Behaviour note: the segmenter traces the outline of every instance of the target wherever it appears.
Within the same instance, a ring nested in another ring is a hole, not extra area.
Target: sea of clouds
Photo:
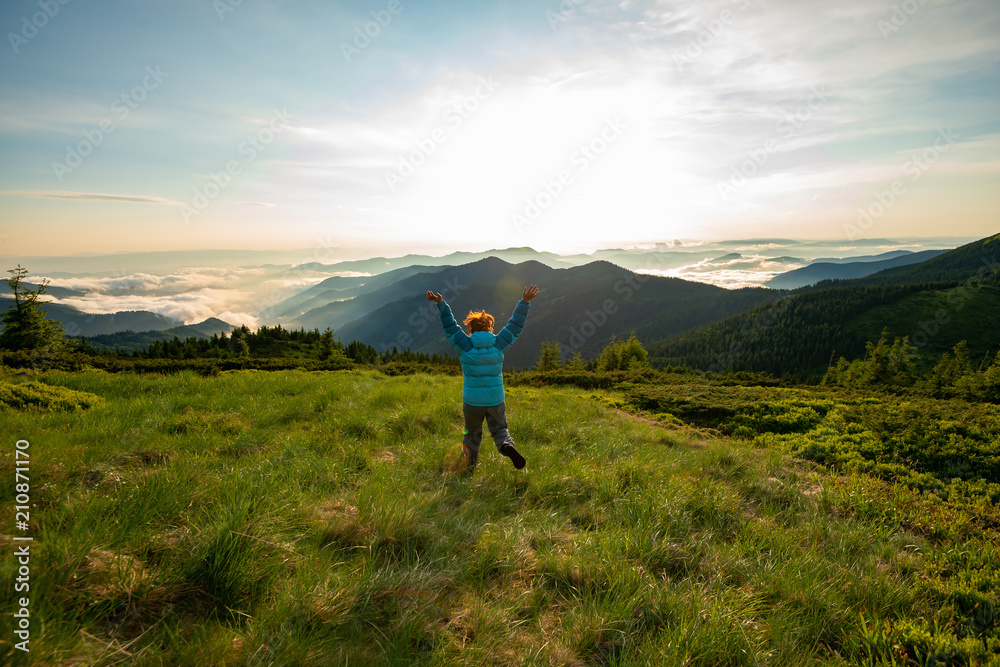
[[[29,276],[27,280],[36,283],[47,277],[51,286],[78,291],[78,295],[46,296],[48,301],[75,308],[85,313],[106,314],[124,311],[149,311],[175,320],[182,324],[194,324],[214,317],[236,326],[245,325],[253,329],[267,323],[260,320],[259,314],[271,301],[289,297],[333,274],[313,275],[309,273],[260,268],[231,267],[227,268],[202,267],[183,269],[163,275],[142,272],[101,276]]]
[[[261,315],[282,301],[332,276],[365,275],[337,269],[337,265],[297,267],[285,263],[245,267],[186,267],[160,273],[123,270],[84,274],[57,273],[32,275],[27,279],[35,283],[47,278],[53,288],[46,299],[91,314],[105,314],[126,311],[149,311],[172,319],[181,324],[194,324],[210,318],[217,318],[236,326],[244,325],[253,328],[272,323],[261,319]],[[915,251],[934,248],[954,247],[959,244],[948,238],[930,241],[892,241],[854,245],[825,241],[693,242],[658,244],[667,253],[697,250],[699,254],[689,262],[674,255],[667,268],[636,269],[641,273],[669,276],[729,288],[764,286],[773,276],[805,266],[818,259],[868,257],[893,250]],[[649,252],[650,246],[637,245],[632,248]]]
[[[782,273],[806,266],[808,262],[800,259],[784,257],[774,258],[756,254],[726,259],[706,259],[684,266],[671,269],[645,271],[651,274],[674,277],[695,282],[701,282],[732,289],[744,287],[754,287],[765,286],[768,280]]]

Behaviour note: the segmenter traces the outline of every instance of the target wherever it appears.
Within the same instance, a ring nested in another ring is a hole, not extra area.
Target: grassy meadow
[[[453,471],[447,454],[461,439],[461,377],[423,374],[389,377],[373,372],[228,371],[208,378],[189,372],[168,375],[54,371],[35,376],[0,374],[0,412],[9,449],[20,437],[31,441],[32,631],[29,655],[14,649],[8,619],[0,639],[3,664],[76,665],[332,665],[399,664],[657,665],[1000,664],[998,516],[994,502],[949,503],[887,477],[792,457],[795,448],[768,446],[761,415],[730,428],[711,428],[651,410],[636,416],[634,391],[592,391],[569,387],[508,387],[510,429],[529,465],[519,472],[486,441],[473,475]],[[13,483],[4,485],[3,525],[14,526]],[[786,412],[815,429],[820,423],[792,404]],[[17,566],[9,555],[1,561],[5,583],[12,580]],[[4,612],[15,608],[13,586],[4,585]]]

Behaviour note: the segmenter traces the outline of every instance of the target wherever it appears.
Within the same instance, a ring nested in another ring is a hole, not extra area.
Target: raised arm
[[[513,344],[523,329],[529,309],[529,301],[539,294],[539,289],[535,284],[529,287],[525,287],[523,291],[521,300],[517,303],[511,317],[507,323],[497,336],[498,345],[502,351]]]
[[[427,291],[427,299],[436,303],[439,315],[444,332],[450,343],[462,351],[467,351],[472,348],[471,339],[458,325],[449,306],[440,294]]]

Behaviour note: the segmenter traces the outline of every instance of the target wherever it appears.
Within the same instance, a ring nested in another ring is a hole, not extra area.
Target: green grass
[[[100,398],[87,404],[0,409],[8,439],[30,439],[33,548],[31,654],[13,650],[9,631],[0,636],[0,655],[11,664],[355,665],[360,664],[717,665],[916,664],[928,656],[958,664],[996,664],[1000,641],[994,638],[998,562],[997,527],[976,524],[978,535],[952,530],[969,517],[948,505],[925,503],[911,490],[857,474],[837,475],[775,449],[760,449],[683,426],[666,427],[615,409],[612,395],[569,388],[508,387],[510,429],[529,465],[519,472],[485,443],[478,469],[469,477],[444,470],[445,453],[461,438],[461,378],[424,375],[389,377],[367,372],[236,372],[211,377],[51,372],[36,379],[59,395]],[[5,586],[4,610],[14,608],[12,586]],[[5,582],[15,573],[9,557],[2,564]],[[13,523],[12,501],[4,503],[4,520]]]

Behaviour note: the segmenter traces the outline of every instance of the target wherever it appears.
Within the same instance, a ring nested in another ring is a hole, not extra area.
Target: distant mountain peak
[[[513,266],[512,264],[498,257],[492,255],[476,261],[469,264],[472,266],[497,266],[501,265],[508,266]]]
[[[193,324],[190,326],[215,326],[234,327],[236,326],[215,317],[210,317],[203,321],[198,323]]]

